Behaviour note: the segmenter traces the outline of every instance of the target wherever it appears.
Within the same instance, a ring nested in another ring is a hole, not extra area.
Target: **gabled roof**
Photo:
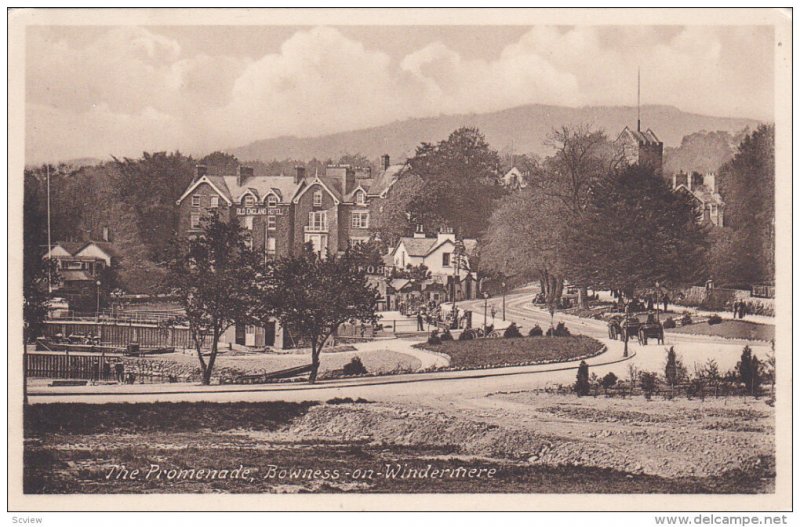
[[[371,196],[376,196],[385,197],[385,195],[391,187],[403,173],[407,166],[406,164],[397,164],[391,165],[388,168],[377,175],[370,185],[368,194]]]
[[[652,130],[648,128],[646,131],[642,132],[637,130],[633,130],[626,126],[619,135],[617,140],[621,139],[623,135],[625,135],[633,139],[640,144],[656,144],[661,142]]]
[[[334,200],[337,205],[343,201],[341,194],[338,189],[338,182],[333,178],[329,178],[317,175],[310,179],[303,181],[293,195],[292,202],[297,203],[302,196],[307,190],[316,184],[318,184],[328,192]]]
[[[357,180],[357,184],[355,188],[349,193],[345,197],[345,202],[355,202],[355,198],[358,191],[360,190],[365,193],[365,197],[369,195],[369,185],[364,186],[364,180]]]
[[[437,239],[433,238],[424,238],[402,237],[399,241],[393,252],[393,254],[399,249],[400,245],[404,246],[407,253],[413,257],[423,257],[429,254],[430,250],[436,245]]]
[[[60,247],[70,255],[75,255],[85,244],[85,242],[58,241],[52,244],[52,248]],[[44,255],[47,256],[47,253]]]
[[[712,192],[711,189],[703,185],[698,186],[691,190],[685,184],[680,184],[674,190],[680,190],[689,193],[692,197],[704,205],[709,203],[721,206],[725,204],[720,194],[716,192]]]
[[[252,195],[256,202],[260,201],[259,197],[258,190],[252,187],[247,187],[239,194],[234,202],[241,203],[244,197],[248,194]]]
[[[224,184],[224,179],[220,176],[214,176],[204,175],[194,181],[180,197],[176,202],[178,205],[198,187],[203,184],[207,184],[211,186],[214,191],[218,193],[230,206],[232,203],[230,192]]]
[[[272,176],[262,175],[247,177],[239,186],[239,178],[235,175],[228,175],[206,175],[194,181],[177,201],[178,205],[201,184],[207,183],[230,205],[240,201],[241,197],[248,192],[252,193],[257,201],[263,202],[268,194],[272,191],[278,197],[280,202],[287,203],[283,197],[292,196],[301,185],[294,182],[294,176]]]
[[[119,257],[120,254],[117,248],[112,242],[98,241],[89,241],[79,252],[83,251],[87,247],[92,244],[98,247],[104,252],[113,258]]]

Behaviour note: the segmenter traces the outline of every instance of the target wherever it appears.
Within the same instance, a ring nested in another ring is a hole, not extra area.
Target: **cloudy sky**
[[[420,26],[406,27],[168,26],[64,27],[28,27],[26,54],[26,162],[31,163],[88,156],[140,155],[143,150],[175,150],[198,154],[282,135],[312,136],[385,124],[400,119],[457,113],[488,112],[531,103],[572,106],[636,104],[636,66],[642,68],[642,104],[671,104],[687,112],[773,120],[773,35],[771,27],[622,27]]]

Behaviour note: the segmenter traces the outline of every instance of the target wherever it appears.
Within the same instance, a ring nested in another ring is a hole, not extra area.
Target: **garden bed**
[[[771,325],[761,324],[740,320],[723,320],[721,323],[712,325],[705,323],[695,323],[668,330],[669,332],[685,334],[713,336],[734,339],[769,341],[775,338],[775,327]]]
[[[606,347],[598,340],[585,336],[563,337],[486,338],[460,341],[447,341],[440,344],[420,344],[415,347],[449,356],[451,369],[464,369],[490,367],[515,366],[572,361],[587,358],[601,353]]]

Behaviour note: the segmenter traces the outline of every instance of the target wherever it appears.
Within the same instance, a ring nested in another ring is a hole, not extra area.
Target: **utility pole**
[[[637,132],[641,132],[640,119],[640,66],[637,70]]]

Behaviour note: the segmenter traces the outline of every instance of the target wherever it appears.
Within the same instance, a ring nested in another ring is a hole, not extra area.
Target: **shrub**
[[[523,337],[517,325],[512,322],[506,329],[504,332],[504,338],[516,338]]]
[[[645,371],[640,373],[640,386],[644,393],[647,400],[650,400],[652,396],[656,389],[657,383],[657,374],[652,372],[647,372]]]
[[[577,371],[577,374],[575,386],[575,391],[578,396],[584,396],[588,395],[590,391],[589,370],[588,365],[585,361],[581,361]]]
[[[454,340],[449,330],[445,329],[442,333],[439,338],[441,342],[450,341]]]
[[[458,338],[459,341],[472,340],[475,338],[475,332],[470,329],[464,329],[466,330],[462,331]]]
[[[672,317],[668,317],[663,323],[663,328],[666,329],[673,329],[676,327],[676,323],[674,319]]]
[[[708,319],[708,324],[710,325],[714,325],[719,324],[722,322],[722,318],[717,314],[712,314]]]
[[[442,343],[441,339],[437,333],[432,333],[428,338],[427,343],[431,345],[438,345]]]
[[[543,331],[541,327],[537,324],[529,331],[529,336],[532,337],[539,337],[543,336]]]
[[[348,376],[355,375],[363,375],[368,373],[367,369],[363,364],[361,360],[358,356],[354,356],[343,368],[343,373]]]
[[[683,315],[684,316],[680,319],[681,321],[681,325],[684,326],[691,325],[693,322],[691,317],[688,313]]]
[[[556,327],[554,333],[552,328],[548,329],[547,336],[566,337],[571,335],[569,331],[564,322],[559,322]]]
[[[608,372],[601,380],[601,385],[606,392],[610,388],[617,384],[618,379],[616,375],[612,372]]]
[[[744,383],[747,390],[751,395],[758,395],[759,387],[761,380],[761,364],[749,346],[745,346],[742,353],[739,363],[737,365],[738,381]]]

